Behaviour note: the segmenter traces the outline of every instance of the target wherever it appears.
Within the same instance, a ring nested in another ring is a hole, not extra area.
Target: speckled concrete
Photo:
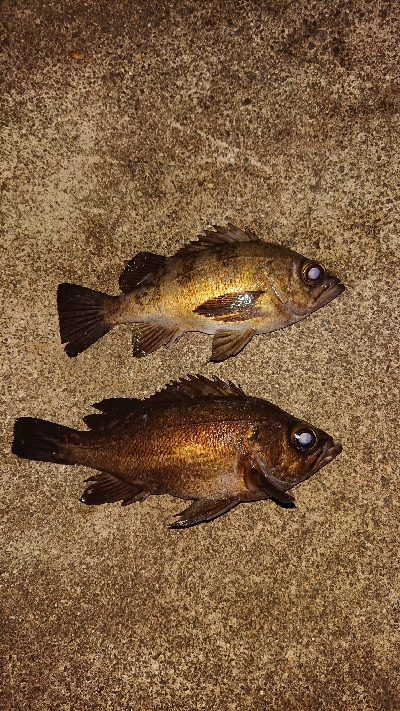
[[[2,467],[3,499],[2,589],[4,664],[3,709],[27,711],[167,711],[210,709],[241,711],[394,710],[400,709],[399,626],[400,599],[398,545],[399,503],[398,321],[394,320],[399,294],[399,5],[394,2],[206,2],[123,2],[4,0],[1,6],[2,39],[1,182],[3,230],[1,242]],[[187,371],[231,378],[252,395],[265,397],[333,434],[344,445],[341,457],[295,490],[297,509],[285,510],[268,501],[239,507],[212,523],[185,531],[168,531],[167,524],[183,503],[169,497],[151,498],[141,505],[88,508],[78,502],[88,470],[19,460],[11,454],[12,426],[17,415],[40,416],[76,427],[92,402],[111,396],[146,396]],[[347,291],[329,306],[291,328],[255,339],[235,360],[210,365],[211,338],[198,334],[187,335],[173,347],[138,361],[130,358],[130,328],[121,326],[75,360],[68,360],[60,345],[55,300],[57,283],[68,280],[115,293],[122,263],[141,249],[170,254],[210,224],[229,220],[322,261],[343,279]]]

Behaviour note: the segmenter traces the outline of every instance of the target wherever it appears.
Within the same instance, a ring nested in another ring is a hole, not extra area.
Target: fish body
[[[265,400],[248,396],[238,387],[215,378],[210,380],[202,376],[189,376],[145,400],[125,399],[105,400],[94,406],[102,413],[89,415],[84,418],[91,431],[77,431],[51,422],[21,417],[15,424],[13,452],[23,458],[87,466],[100,471],[80,500],[89,505],[121,500],[125,504],[143,500],[150,495],[169,494],[178,498],[195,500],[181,515],[173,527],[185,527],[215,518],[239,503],[273,498],[284,503],[292,503],[293,499],[287,491],[313,474],[339,454],[341,447],[326,433],[296,418]]]
[[[220,227],[180,249],[172,258],[145,252],[139,253],[126,266],[120,278],[121,296],[113,297],[72,284],[60,284],[58,292],[58,304],[61,338],[69,357],[75,356],[117,325],[123,323],[134,323],[133,342],[133,356],[142,357],[162,346],[168,347],[185,333],[193,330],[214,336],[212,360],[220,361],[238,353],[257,334],[266,333],[291,325],[325,305],[343,291],[344,287],[337,278],[325,271],[322,266],[285,247],[259,240],[249,231],[243,232],[230,224],[227,228]]]

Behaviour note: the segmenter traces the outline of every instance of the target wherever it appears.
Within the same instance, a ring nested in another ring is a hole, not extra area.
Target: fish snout
[[[340,281],[337,277],[333,276],[328,273],[325,280],[323,284],[323,289],[318,299],[318,308],[324,306],[341,294],[345,290],[345,286]]]
[[[331,461],[342,452],[342,445],[339,443],[335,443],[330,437],[323,447],[312,467],[312,474],[314,474]]]

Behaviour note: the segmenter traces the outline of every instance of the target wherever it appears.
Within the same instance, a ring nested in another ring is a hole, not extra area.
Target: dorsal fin
[[[242,397],[246,395],[241,388],[230,381],[226,382],[215,376],[211,379],[201,375],[189,375],[169,384],[162,390],[143,400],[134,398],[115,398],[105,399],[98,403],[93,404],[93,407],[101,412],[101,414],[88,414],[82,420],[92,429],[97,430],[110,429],[129,416],[134,415],[139,417],[144,415],[148,404],[153,404],[157,402],[170,402],[182,399],[194,399],[200,397]]]
[[[128,293],[134,290],[142,280],[150,274],[156,272],[165,265],[167,257],[149,252],[138,252],[131,260],[127,262],[124,269],[119,278],[119,284],[120,290],[124,293]]]
[[[111,429],[121,421],[133,413],[139,414],[139,410],[143,408],[145,401],[133,398],[112,398],[105,399],[98,403],[94,403],[92,406],[103,414],[90,414],[85,416],[83,420],[90,429],[95,430]]]
[[[198,397],[211,396],[223,397],[234,396],[244,396],[245,394],[239,385],[238,387],[230,381],[224,382],[216,376],[211,379],[201,375],[188,375],[187,378],[182,378],[167,385],[164,389],[150,397],[151,401],[158,400],[171,401],[179,399],[189,399]]]
[[[207,229],[205,235],[200,235],[197,241],[192,241],[178,250],[174,256],[181,257],[196,252],[203,251],[212,247],[229,243],[249,241],[257,241],[258,239],[256,235],[246,228],[244,232],[230,223],[228,223],[228,228],[216,225],[214,225],[215,232]]]

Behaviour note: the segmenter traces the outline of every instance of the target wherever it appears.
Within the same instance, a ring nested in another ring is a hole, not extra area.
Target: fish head
[[[292,323],[323,307],[344,291],[344,286],[339,279],[324,268],[318,261],[309,259],[287,248],[276,246],[270,257],[263,266],[263,276],[267,278],[269,284],[278,300],[285,306],[291,317]]]
[[[322,430],[311,425],[303,420],[299,420],[277,408],[271,431],[271,422],[259,423],[257,430],[258,451],[273,476],[279,484],[279,488],[286,490],[307,479],[329,463],[342,451],[342,446],[333,440],[331,436]]]

